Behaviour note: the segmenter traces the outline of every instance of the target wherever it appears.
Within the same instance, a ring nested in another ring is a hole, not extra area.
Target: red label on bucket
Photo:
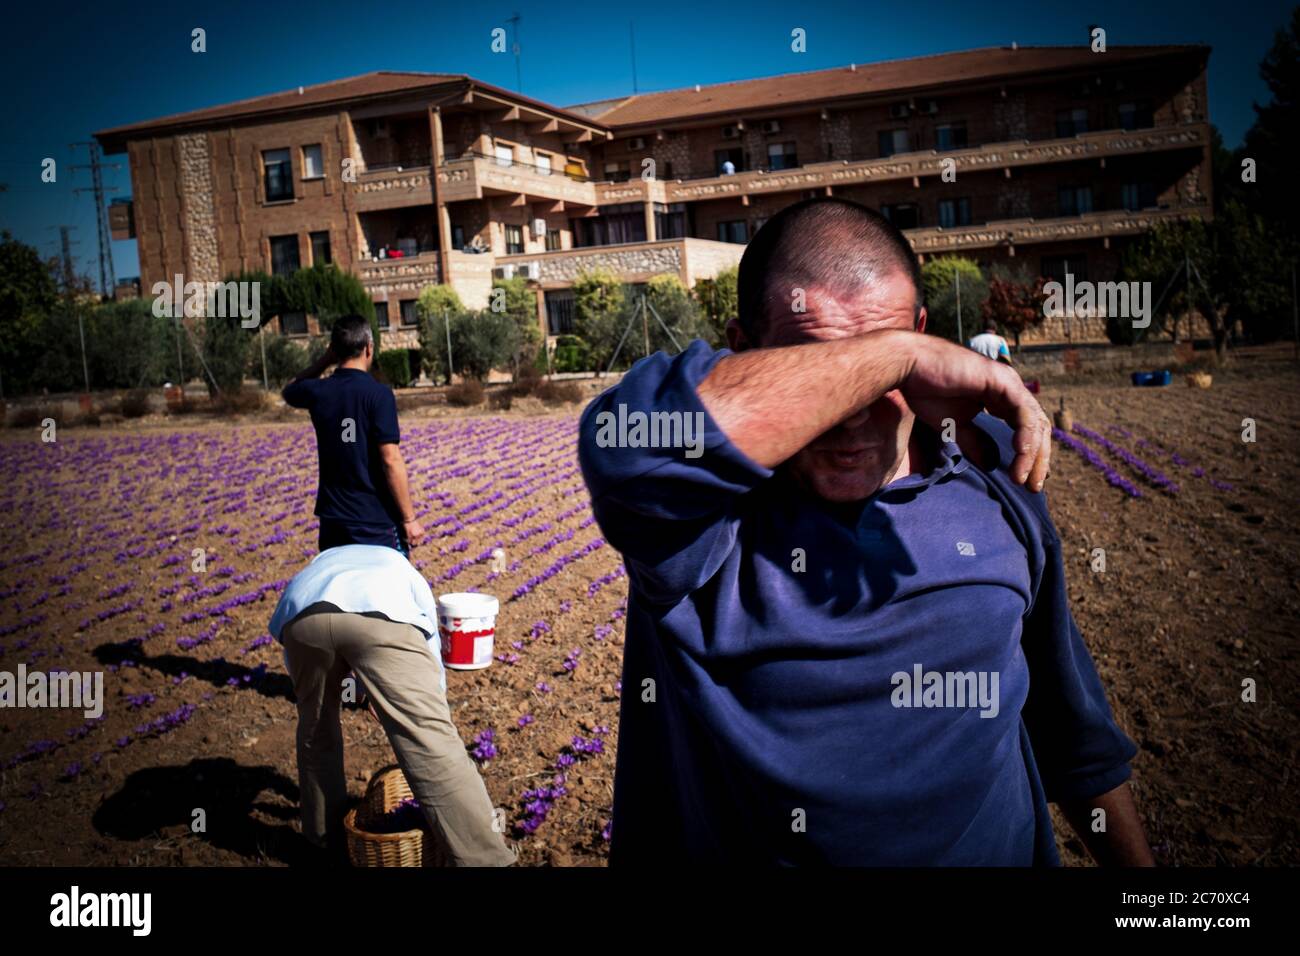
[[[490,663],[495,631],[495,627],[470,630],[464,629],[461,619],[451,619],[451,629],[444,625],[439,627],[443,660],[445,665],[451,667],[468,667],[479,666]]]

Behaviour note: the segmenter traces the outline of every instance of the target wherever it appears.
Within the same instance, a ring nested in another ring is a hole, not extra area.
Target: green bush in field
[[[409,360],[409,354],[406,350],[394,349],[380,352],[377,359],[378,366],[384,380],[394,388],[405,388],[409,386],[412,378]]]

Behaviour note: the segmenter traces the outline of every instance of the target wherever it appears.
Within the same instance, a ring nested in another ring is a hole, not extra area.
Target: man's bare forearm
[[[316,361],[312,363],[293,378],[290,384],[301,380],[318,378],[334,361],[331,349],[327,349]]]
[[[399,453],[384,457],[384,468],[389,487],[402,516],[403,521],[410,521],[415,517],[409,491],[409,480],[403,457]]]
[[[771,468],[785,461],[818,436],[898,386],[911,369],[910,351],[903,344],[906,340],[893,330],[882,330],[851,338],[742,352],[723,357],[697,388],[702,404],[731,442],[757,464]]]
[[[1051,461],[1051,428],[1045,414],[1017,373],[970,350],[919,332],[886,328],[851,338],[742,352],[722,358],[698,387],[699,400],[733,445],[758,464],[770,468],[778,466],[823,433],[897,388],[920,421],[936,429],[951,418],[958,425],[958,440],[970,455],[977,453],[968,423],[983,408],[1012,426],[1015,456],[1008,469],[1015,481],[1040,492]]]
[[[1090,800],[1074,801],[1060,804],[1061,810],[1100,866],[1156,866],[1155,861],[1147,841],[1128,782]],[[1104,810],[1104,829],[1098,832],[1094,828],[1097,809]]]

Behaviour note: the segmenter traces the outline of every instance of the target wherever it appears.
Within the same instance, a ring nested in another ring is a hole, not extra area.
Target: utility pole
[[[513,37],[513,52],[516,63],[517,85],[517,92],[522,93],[523,91],[522,85],[520,55],[520,45],[518,39],[520,16],[516,11],[512,17],[507,19],[506,22],[511,24]]]
[[[70,236],[73,226],[63,225],[58,227],[60,236],[64,299],[65,307],[71,308],[76,312],[83,369],[83,378],[86,392],[89,393],[90,387],[84,335],[84,323],[81,309],[74,299],[76,281],[75,268],[71,250],[73,243]]]
[[[121,163],[106,164],[102,162],[99,144],[94,141],[70,144],[70,149],[85,146],[89,149],[90,160],[88,164],[72,165],[72,170],[89,169],[92,174],[92,188],[74,188],[73,193],[93,192],[96,209],[99,249],[101,293],[110,298],[115,294],[115,278],[112,260],[111,239],[108,226],[105,193],[117,191],[117,187],[105,187],[103,183],[102,170],[106,168],[113,169],[121,169]]]

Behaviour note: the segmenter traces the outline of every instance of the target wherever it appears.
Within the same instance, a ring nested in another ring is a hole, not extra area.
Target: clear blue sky
[[[708,0],[657,0],[652,4],[541,3],[491,0],[475,3],[367,3],[222,0],[214,3],[74,3],[20,3],[6,10],[0,65],[5,101],[0,132],[0,225],[49,256],[59,252],[58,225],[71,224],[79,269],[98,279],[96,232],[92,195],[71,190],[90,185],[90,173],[67,168],[87,156],[67,144],[88,140],[95,130],[379,69],[467,73],[498,86],[516,88],[514,58],[490,52],[490,31],[518,11],[524,93],[560,106],[632,92],[629,23],[635,21],[637,81],[642,92],[986,46],[1084,43],[1088,24],[1105,26],[1109,44],[1210,43],[1210,115],[1231,148],[1253,121],[1252,102],[1267,100],[1257,67],[1293,3],[1282,0],[1252,0],[1248,3],[1109,0],[1098,2],[987,0],[876,3],[863,0]],[[113,243],[117,277],[139,275],[134,241]],[[131,194],[124,155],[109,158],[124,168],[106,173],[106,183]],[[41,184],[40,161],[48,155],[59,162],[57,183]],[[795,26],[807,30],[807,53],[790,51],[790,33]],[[207,30],[207,53],[190,52],[192,28]]]

